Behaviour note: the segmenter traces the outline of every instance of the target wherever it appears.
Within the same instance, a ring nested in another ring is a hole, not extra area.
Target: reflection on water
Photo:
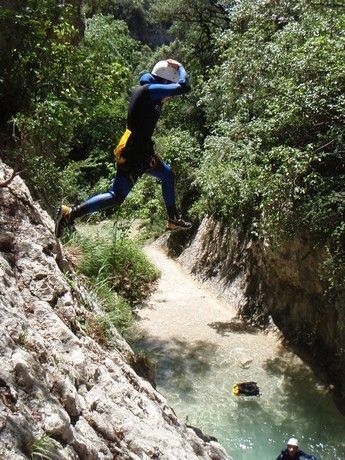
[[[319,460],[345,460],[345,419],[335,408],[330,396],[316,380],[311,371],[292,354],[281,348],[278,355],[263,363],[253,355],[247,366],[241,366],[234,356],[242,350],[235,350],[234,354],[218,350],[216,345],[202,341],[191,344],[181,340],[164,341],[142,336],[132,340],[133,349],[145,351],[157,364],[157,388],[167,399],[181,420],[185,421],[202,429],[205,433],[215,436],[227,450],[234,460],[275,460],[287,439],[293,435],[299,438],[302,449],[308,453],[314,453]],[[257,380],[262,396],[249,398],[232,396],[231,389],[234,384],[246,380]],[[255,350],[259,356],[261,350]]]

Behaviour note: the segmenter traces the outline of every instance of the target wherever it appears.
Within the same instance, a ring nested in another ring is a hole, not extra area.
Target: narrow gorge
[[[263,373],[264,366],[277,366],[276,354],[283,367],[279,372],[291,373],[291,365],[302,369],[301,377],[312,378],[301,367],[300,362],[288,355],[278,343],[276,324],[284,337],[284,343],[311,366],[324,385],[320,392],[331,394],[341,410],[344,403],[344,316],[340,298],[332,305],[324,304],[323,283],[316,274],[324,256],[321,250],[311,249],[303,239],[294,240],[291,244],[274,250],[267,245],[252,241],[210,219],[204,219],[190,241],[179,233],[162,236],[160,244],[186,268],[185,286],[176,287],[184,281],[174,277],[174,268],[169,266],[165,292],[158,291],[153,297],[151,310],[141,309],[139,325],[147,320],[146,331],[161,337],[156,344],[148,337],[134,342],[145,348],[134,351],[113,327],[109,344],[101,344],[85,325],[95,325],[102,309],[83,281],[75,275],[68,255],[53,235],[53,222],[33,199],[19,176],[7,186],[1,188],[0,241],[1,259],[1,336],[0,405],[0,457],[6,459],[23,459],[41,453],[53,459],[225,459],[231,457],[214,438],[219,430],[221,436],[233,445],[239,442],[236,459],[249,458],[253,445],[241,443],[220,427],[206,426],[206,437],[198,428],[205,429],[202,417],[191,420],[180,411],[182,406],[190,407],[192,387],[209,395],[219,417],[233,410],[232,423],[236,426],[258,410],[265,412],[270,388],[280,384],[273,372],[272,386]],[[242,406],[243,414],[229,401],[231,388],[236,376],[245,375],[234,368],[233,363],[261,380],[265,396],[260,404]],[[139,354],[142,350],[157,359],[158,373],[158,391],[134,371]],[[202,290],[198,299],[191,296],[200,289],[187,279],[188,271],[217,294],[211,298]],[[188,316],[182,318],[171,302],[175,296]],[[11,170],[1,163],[0,182],[11,176]],[[161,382],[169,382],[169,400],[160,390]],[[147,252],[151,260],[160,259],[160,254],[151,249]],[[264,458],[267,447],[262,443],[257,458]],[[334,430],[335,439],[341,435],[341,421]],[[335,449],[334,458],[340,458],[341,442]],[[226,341],[232,331],[238,334],[231,343]],[[250,427],[244,422],[247,438],[251,439]],[[225,403],[221,401],[223,389],[229,394]],[[275,331],[257,335],[259,329]],[[271,441],[271,450],[275,452],[278,446]],[[306,395],[307,399],[317,395],[318,391]],[[273,414],[266,427],[278,417]],[[185,388],[186,402],[180,397]],[[276,436],[280,442],[281,432],[277,430]],[[171,326],[175,314],[176,327]],[[200,409],[195,405],[196,416]],[[207,381],[210,374],[214,381]]]
[[[307,236],[297,235],[289,241],[284,241],[280,246],[272,247],[266,242],[255,241],[239,231],[234,231],[211,219],[203,219],[195,238],[185,246],[172,235],[168,244],[172,253],[179,254],[178,260],[200,279],[214,285],[226,298],[230,296],[234,285],[240,285],[243,296],[238,303],[239,313],[251,323],[264,327],[272,320],[282,333],[286,343],[309,364],[325,383],[329,385],[339,410],[345,414],[345,292],[339,292],[331,299],[326,294],[327,284],[322,278],[323,267],[327,259],[327,252],[321,247],[312,247],[308,242]]]

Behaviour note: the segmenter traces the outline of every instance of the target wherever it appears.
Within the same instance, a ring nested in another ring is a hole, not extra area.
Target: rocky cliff
[[[334,398],[340,410],[345,411],[345,295],[339,295],[331,301],[325,294],[326,286],[319,276],[326,258],[325,251],[319,248],[311,248],[306,238],[299,236],[274,248],[266,243],[251,240],[245,235],[210,219],[204,219],[199,228],[197,233],[180,255],[179,260],[201,279],[216,284],[226,297],[232,297],[239,292],[245,293],[236,300],[241,314],[249,320],[266,326],[271,318],[281,331],[285,340],[301,357],[307,361],[334,390]],[[170,246],[177,246],[172,236]],[[177,242],[180,249],[182,242]]]
[[[73,459],[210,459],[219,460],[228,458],[219,444],[203,440],[178,420],[161,395],[146,381],[137,375],[129,364],[135,357],[130,347],[119,335],[116,330],[112,330],[110,347],[104,348],[86,333],[85,323],[92,324],[92,320],[100,313],[100,306],[78,282],[64,255],[63,250],[53,234],[53,223],[47,214],[32,199],[28,190],[18,175],[9,185],[0,188],[0,343],[1,362],[0,373],[0,459],[15,460],[30,458]],[[0,184],[12,172],[0,161]]]

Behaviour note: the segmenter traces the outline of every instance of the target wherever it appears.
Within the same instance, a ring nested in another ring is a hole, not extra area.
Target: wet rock
[[[186,426],[191,429],[196,433],[198,437],[204,441],[208,442],[212,441],[216,441],[218,440],[214,437],[203,433],[201,429],[192,425],[188,425],[188,423]]]

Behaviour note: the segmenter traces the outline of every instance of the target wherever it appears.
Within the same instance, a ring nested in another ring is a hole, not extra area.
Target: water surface
[[[166,398],[181,420],[201,428],[205,433],[215,436],[234,460],[261,460],[276,459],[286,440],[293,435],[298,437],[302,448],[305,452],[317,455],[318,460],[345,460],[345,420],[335,407],[329,393],[315,378],[309,368],[291,353],[281,348],[275,357],[267,360],[261,368],[257,367],[255,356],[249,367],[243,369],[236,359],[236,354],[244,351],[238,348],[230,357],[213,345],[202,341],[192,344],[179,340],[165,342],[145,336],[142,336],[133,343],[135,349],[144,350],[157,364],[157,388]],[[261,397],[233,397],[231,390],[235,382],[256,380],[261,390]]]

